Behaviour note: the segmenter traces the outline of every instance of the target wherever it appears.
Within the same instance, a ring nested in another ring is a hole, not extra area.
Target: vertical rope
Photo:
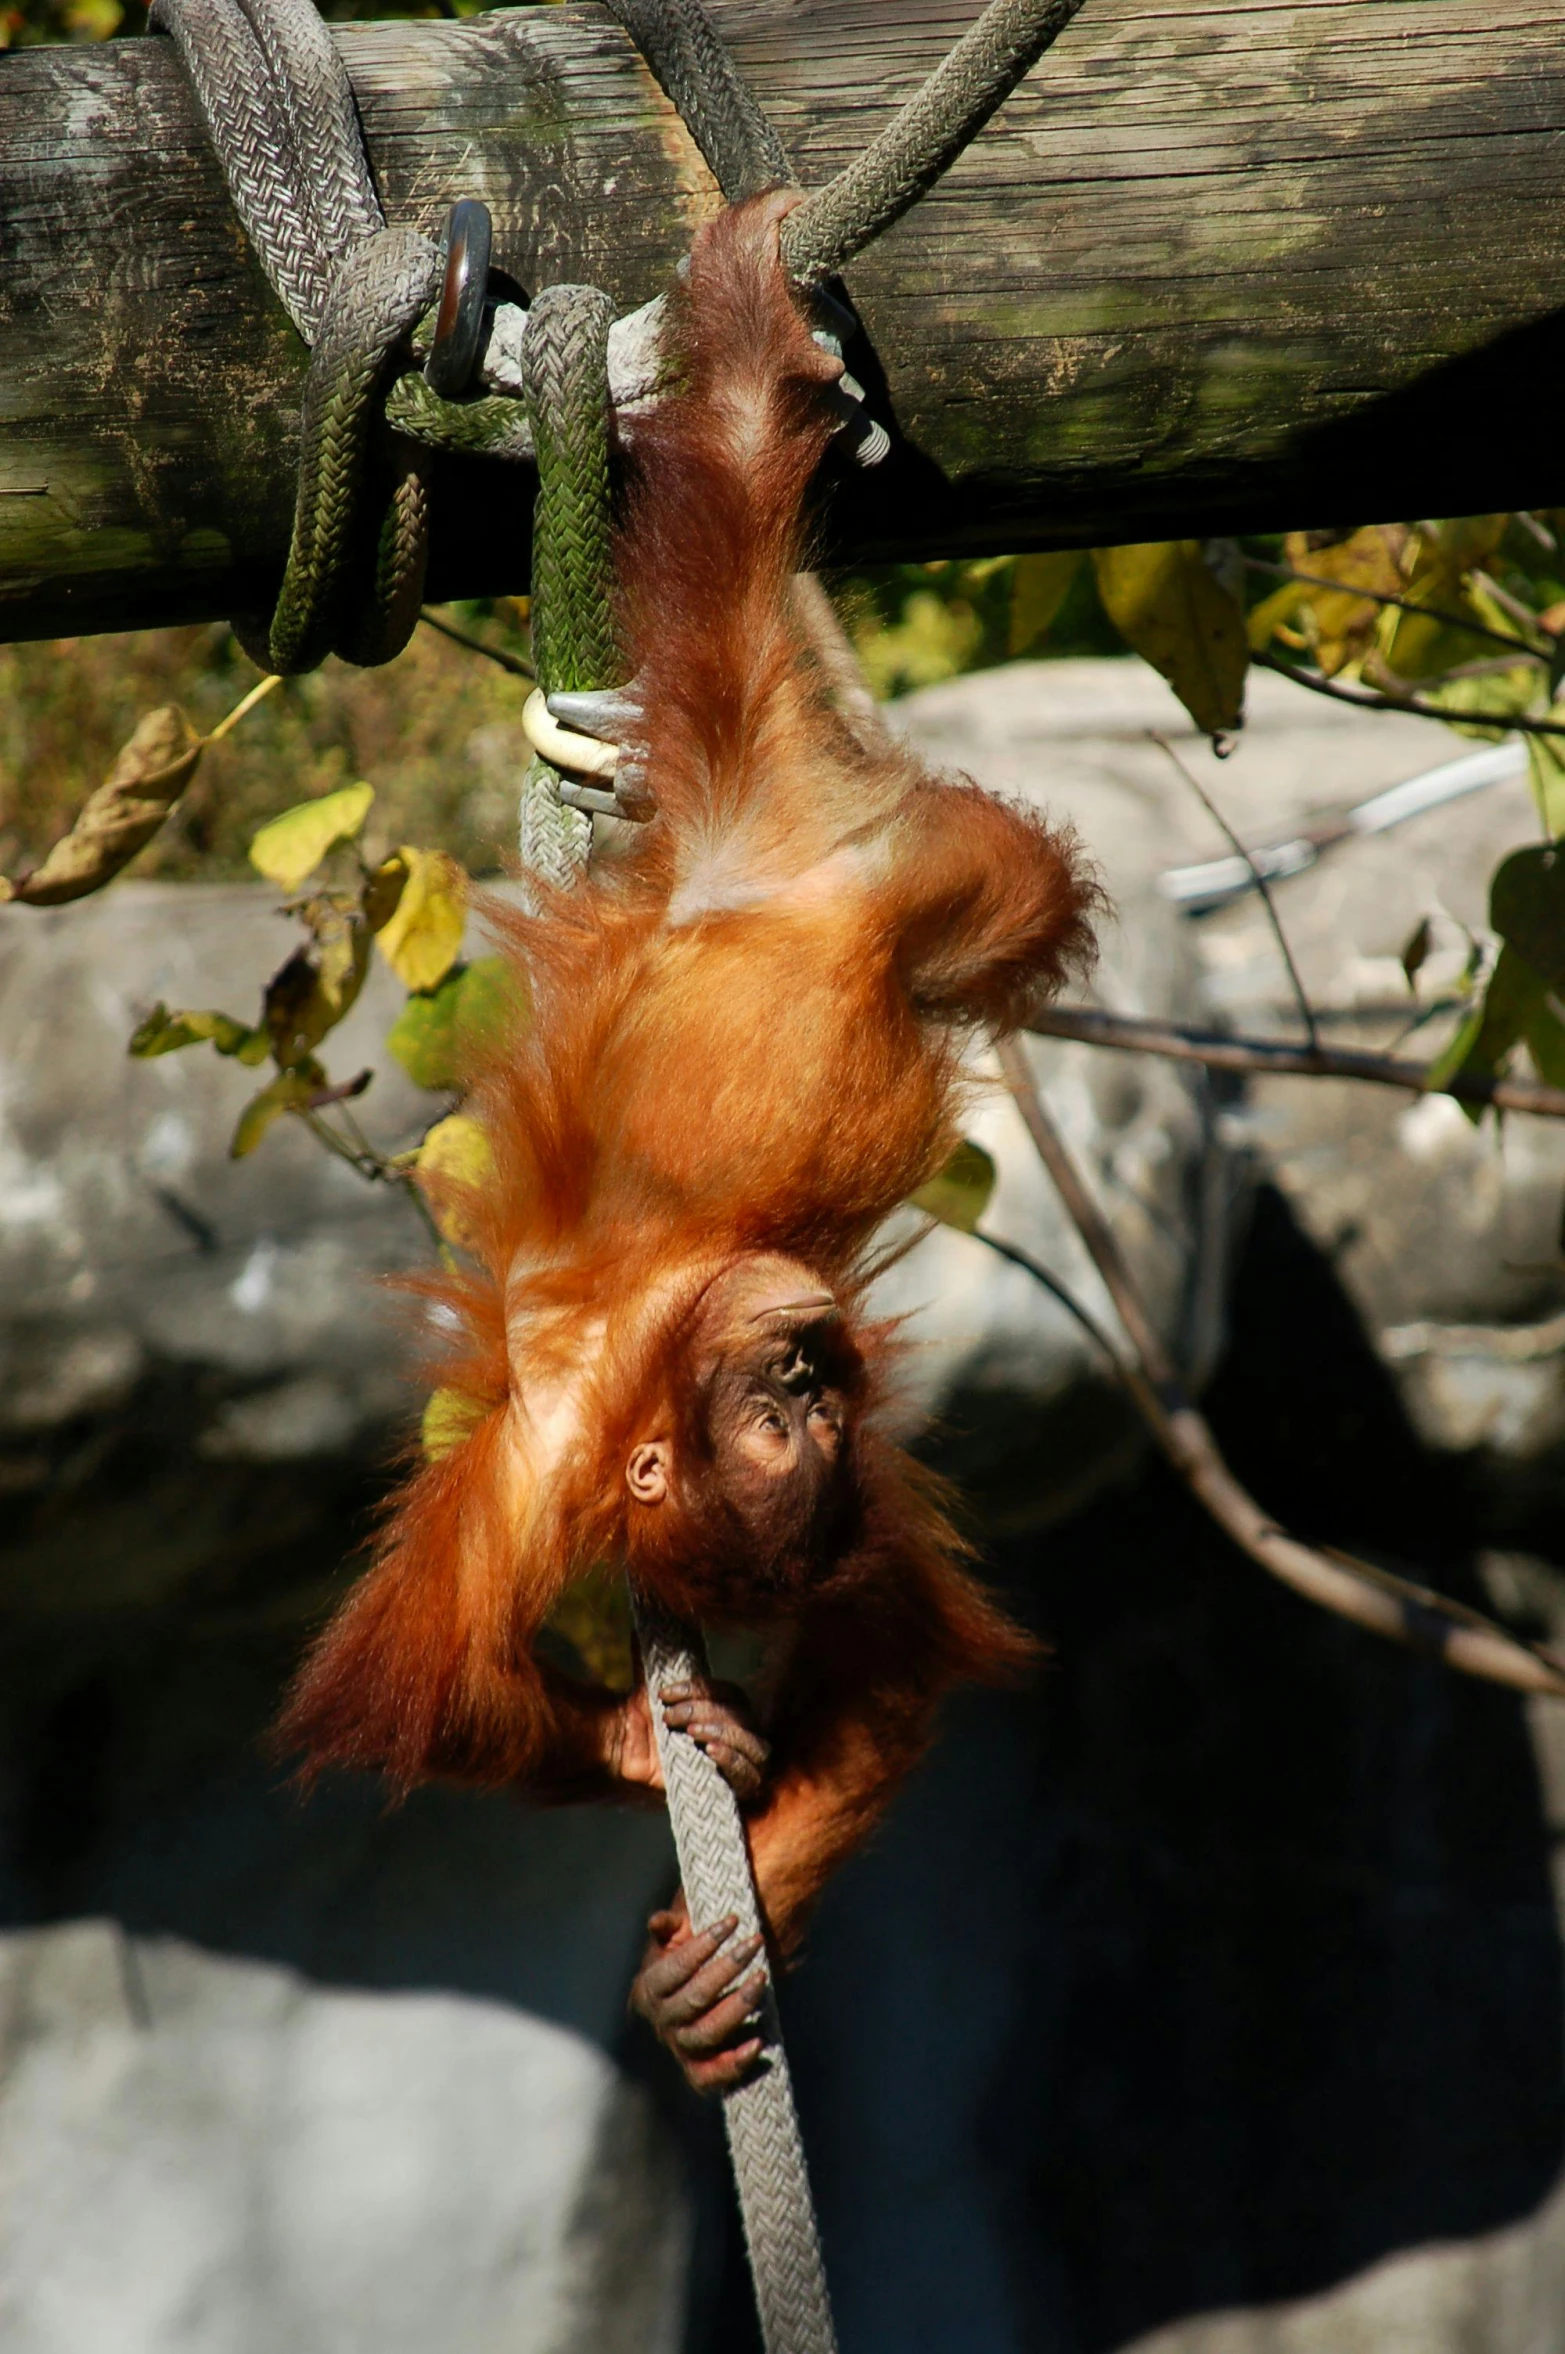
[[[600,689],[622,684],[623,665],[613,626],[607,339],[613,305],[594,287],[557,286],[538,293],[523,350],[525,387],[539,472],[533,543],[533,641],[539,683],[546,692]],[[763,2004],[763,2052],[749,2080],[724,2095],[725,2120],[767,2354],[835,2354],[835,2341],[805,2161],[774,1997],[769,1985]],[[669,1682],[706,1679],[708,1671],[700,1634],[634,1597],[638,1635],[682,1879],[695,1925],[737,1914],[740,1937],[758,1930],[761,1921],[744,1829],[735,1798],[719,1771],[691,1739],[666,1727],[659,1694]],[[521,853],[527,867],[565,888],[581,877],[591,848],[591,820],[559,799],[559,772],[535,758],[523,782],[520,816]]]
[[[724,2095],[724,2115],[766,2354],[835,2354],[836,2343],[803,2146],[774,1994],[769,1982],[762,2006],[763,2054],[747,2080]],[[633,1596],[636,1627],[681,1874],[693,1928],[736,1914],[740,1941],[760,1929],[759,1911],[738,1802],[718,1769],[688,1734],[666,1727],[659,1694],[670,1683],[709,1680],[709,1668],[699,1634],[639,1596]]]
[[[545,692],[611,687],[621,682],[613,625],[607,345],[614,304],[608,296],[592,286],[557,285],[540,291],[532,307],[522,353],[524,387],[538,470],[533,536],[532,631],[537,678]],[[560,772],[536,756],[523,779],[519,813],[519,848],[525,867],[563,888],[574,882],[587,863],[592,841],[591,818],[560,800]]]

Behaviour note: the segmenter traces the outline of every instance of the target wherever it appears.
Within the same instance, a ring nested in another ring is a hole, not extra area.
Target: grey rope
[[[737,72],[727,47],[698,0],[606,0],[609,11],[628,33],[695,140],[728,202],[734,203],[774,186],[791,184],[794,175],[780,138]]]
[[[922,197],[970,143],[1024,75],[1075,15],[1083,0],[991,0],[984,13],[869,148],[823,188],[811,195],[782,225],[783,260],[799,283],[812,285],[835,273]]]
[[[533,643],[539,686],[547,694],[614,688],[624,672],[613,623],[607,350],[612,303],[591,286],[554,286],[538,293],[523,350],[526,397],[540,472],[533,541]],[[724,2111],[766,2354],[835,2354],[835,2343],[805,2161],[774,1999],[769,1988],[763,2006],[764,2054],[746,2082],[725,2094]],[[759,1912],[742,1820],[728,1784],[692,1740],[664,1725],[660,1693],[668,1682],[706,1677],[701,1637],[633,1594],[651,1714],[664,1773],[670,1817],[693,1926],[737,1914],[740,1937],[759,1928]],[[590,854],[592,820],[560,799],[560,775],[536,758],[524,779],[520,813],[521,852],[526,868],[562,888],[580,879]]]
[[[769,1981],[761,2008],[762,2058],[747,2080],[724,2095],[724,2114],[766,2354],[835,2354],[836,2343],[802,2141],[773,1989]],[[742,1819],[734,1795],[719,1770],[689,1736],[666,1726],[659,1694],[668,1683],[706,1681],[710,1672],[699,1636],[638,1595],[633,1597],[637,1634],[683,1884],[693,1928],[737,1914],[736,1941],[754,1934],[761,1926]]]
[[[311,0],[156,0],[151,22],[175,39],[240,220],[267,276],[312,353],[303,402],[295,514],[283,582],[269,623],[236,617],[236,634],[262,667],[285,674],[313,668],[332,650],[361,665],[385,662],[403,649],[418,619],[428,535],[427,456],[382,426],[383,400],[412,329],[435,297],[439,262],[436,247],[414,229],[387,229],[366,159],[352,92],[338,49]]]

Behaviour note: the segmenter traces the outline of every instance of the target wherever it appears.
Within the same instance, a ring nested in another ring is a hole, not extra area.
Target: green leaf
[[[245,1107],[236,1126],[229,1148],[231,1158],[245,1157],[255,1149],[275,1122],[287,1112],[311,1109],[326,1079],[319,1065],[312,1064],[302,1068],[284,1070]]]
[[[497,956],[454,967],[433,991],[411,993],[386,1038],[387,1049],[418,1086],[434,1091],[459,1088],[467,1082],[475,1054],[501,1035],[522,1006],[518,977],[504,959]]]
[[[551,1607],[541,1633],[565,1647],[567,1672],[612,1691],[629,1692],[635,1681],[635,1649],[629,1590],[623,1575],[601,1565],[572,1581]]]
[[[1540,680],[1536,666],[1519,664],[1505,671],[1476,677],[1462,677],[1420,688],[1421,700],[1438,709],[1457,733],[1481,741],[1498,741],[1503,738],[1512,715],[1530,714],[1538,700]]]
[[[1446,1049],[1430,1066],[1428,1085],[1433,1092],[1444,1088],[1455,1075],[1493,1079],[1499,1075],[1515,1047],[1547,1013],[1544,984],[1510,945],[1504,946],[1479,1006],[1467,1017]],[[1483,1118],[1484,1105],[1464,1102],[1462,1109],[1475,1126]]]
[[[210,1010],[172,1013],[160,1001],[137,1027],[128,1044],[128,1053],[139,1059],[148,1059],[201,1042],[211,1042],[219,1053],[252,1067],[265,1059],[269,1042],[265,1029],[252,1029],[221,1012]]]
[[[295,889],[312,873],[333,845],[358,836],[373,802],[374,788],[360,781],[287,810],[258,830],[249,848],[250,861],[264,877],[286,889]]]
[[[1525,1031],[1527,1049],[1540,1078],[1550,1086],[1565,1088],[1565,1028],[1552,998],[1542,997],[1530,1012]]]
[[[1198,727],[1210,736],[1222,735],[1240,726],[1249,650],[1242,610],[1206,564],[1198,540],[1099,549],[1094,555],[1099,591],[1106,612],[1127,643],[1166,678]]]
[[[967,1139],[960,1141],[943,1168],[910,1196],[911,1204],[941,1223],[974,1234],[992,1196],[996,1180],[995,1165],[991,1156],[979,1145]]]
[[[456,860],[444,852],[420,850],[403,844],[395,856],[405,869],[405,878],[389,914],[376,930],[377,943],[398,976],[410,990],[434,990],[458,958],[465,930],[468,877]],[[374,880],[380,885],[386,869]]]
[[[1539,845],[1511,854],[1496,871],[1490,885],[1490,918],[1493,927],[1550,990],[1565,991],[1565,851]]]

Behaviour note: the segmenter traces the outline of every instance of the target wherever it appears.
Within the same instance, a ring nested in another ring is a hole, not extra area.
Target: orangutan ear
[[[638,1444],[631,1453],[626,1468],[626,1482],[632,1496],[637,1502],[648,1505],[660,1504],[668,1497],[670,1482],[669,1449],[664,1441],[651,1441]]]

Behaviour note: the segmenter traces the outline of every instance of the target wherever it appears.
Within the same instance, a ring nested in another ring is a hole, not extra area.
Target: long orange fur
[[[860,1295],[865,1248],[886,1214],[937,1167],[955,1140],[963,1031],[1010,1026],[1088,952],[1093,893],[1068,840],[969,784],[934,780],[902,752],[865,753],[834,714],[790,616],[805,497],[832,428],[820,391],[838,370],[813,342],[776,257],[783,199],[760,198],[702,231],[678,305],[684,386],[643,431],[620,555],[623,633],[643,692],[656,816],[624,855],[530,915],[495,905],[489,918],[524,984],[530,1014],[487,1054],[466,1107],[488,1133],[494,1175],[463,1207],[474,1242],[468,1271],[432,1286],[436,1319],[457,1336],[441,1377],[469,1406],[466,1436],[402,1482],[373,1565],[305,1662],[279,1731],[308,1765],[378,1766],[402,1786],[439,1773],[558,1796],[602,1793],[600,1722],[617,1701],[552,1676],[534,1660],[534,1636],[569,1581],[599,1563],[625,1563],[678,1609],[714,1601],[691,1588],[672,1538],[655,1544],[629,1507],[623,1464],[674,1377],[677,1337],[712,1276],[754,1251],[801,1260],[852,1307]],[[1004,1677],[1031,1653],[972,1577],[935,1485],[881,1433],[873,1407],[855,1442],[861,1509],[850,1555],[800,1607],[792,1661],[772,1724],[777,1772],[751,1830],[764,1905],[785,1942],[835,1862],[864,1834],[925,1742],[938,1696],[956,1680]],[[884,1334],[855,1328],[876,1389],[888,1354]],[[734,1562],[726,1615],[747,1618],[744,1563]]]

